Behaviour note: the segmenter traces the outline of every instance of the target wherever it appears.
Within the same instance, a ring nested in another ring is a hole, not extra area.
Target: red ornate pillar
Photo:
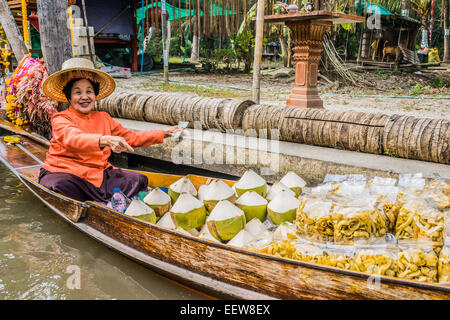
[[[287,101],[286,105],[292,107],[315,108],[323,108],[323,102],[318,93],[318,77],[319,65],[323,48],[323,38],[324,34],[330,27],[333,23],[325,21],[309,21],[286,22],[286,25],[290,28],[292,32],[295,67],[295,78],[294,87],[290,96]]]

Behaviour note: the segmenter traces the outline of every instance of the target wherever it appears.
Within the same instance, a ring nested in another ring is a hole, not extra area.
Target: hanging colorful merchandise
[[[42,83],[48,76],[44,63],[42,59],[33,59],[30,55],[26,55],[21,61],[14,73],[6,82],[6,86],[8,94],[6,98],[7,103],[5,109],[7,112],[7,117],[15,124],[21,126],[25,125],[29,123],[34,131],[47,137],[51,131],[50,120],[53,114],[57,112],[57,102],[44,95],[41,89]]]

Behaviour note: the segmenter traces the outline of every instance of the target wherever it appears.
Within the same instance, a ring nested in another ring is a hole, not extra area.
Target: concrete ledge
[[[241,176],[249,167],[260,173],[269,182],[274,182],[280,178],[289,171],[294,171],[302,177],[310,184],[316,184],[322,182],[326,174],[342,174],[359,173],[370,177],[375,176],[384,176],[395,177],[402,173],[423,173],[424,177],[434,178],[438,175],[443,178],[450,180],[450,166],[431,162],[394,158],[386,156],[363,153],[306,145],[275,140],[270,140],[236,134],[226,134],[215,131],[206,131],[191,129],[186,129],[186,136],[181,142],[177,142],[170,138],[161,144],[134,149],[135,153],[144,156],[237,176]],[[163,129],[170,126],[160,124],[115,118],[126,128],[138,131],[147,130]]]

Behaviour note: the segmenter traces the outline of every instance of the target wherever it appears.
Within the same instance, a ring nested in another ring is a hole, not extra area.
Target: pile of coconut
[[[166,228],[212,241],[224,243],[235,246],[257,250],[266,246],[276,240],[288,239],[290,234],[295,234],[295,225],[296,213],[300,203],[298,198],[306,184],[304,180],[293,172],[289,172],[279,181],[269,187],[265,180],[252,170],[248,170],[233,186],[220,179],[213,179],[208,183],[199,186],[198,191],[188,177],[183,177],[170,185],[167,193],[158,188],[154,188],[143,200],[133,200],[125,214],[153,223]]]

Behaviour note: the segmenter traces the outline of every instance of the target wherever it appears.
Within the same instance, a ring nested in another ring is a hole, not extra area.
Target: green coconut
[[[282,190],[276,195],[274,199],[270,201],[267,207],[269,219],[275,224],[278,225],[286,221],[291,222],[295,221],[296,217],[296,213],[300,203],[300,201],[285,190]]]
[[[304,187],[306,186],[306,182],[299,176],[295,173],[291,171],[290,171],[279,181],[289,188],[294,192],[295,192],[295,196],[297,197],[301,194]]]
[[[159,188],[154,188],[151,192],[147,194],[143,201],[153,209],[158,217],[162,217],[165,213],[169,211],[171,206],[171,200],[170,196]]]
[[[202,228],[199,235],[197,236],[200,238],[208,240],[215,242],[219,242],[220,244],[220,241],[214,237],[212,235],[209,231],[207,224],[205,224]]]
[[[254,191],[246,191],[242,196],[237,199],[235,204],[245,213],[246,221],[250,221],[254,218],[259,219],[262,223],[266,219],[267,211],[267,207],[268,201],[256,192]]]
[[[125,212],[126,215],[145,221],[155,224],[156,222],[156,215],[153,209],[140,200],[132,200]]]
[[[266,197],[266,199],[270,201],[274,199],[277,194],[281,191],[286,191],[290,194],[295,197],[295,192],[281,182],[277,182],[272,185],[272,186],[268,191]]]
[[[206,220],[206,209],[203,203],[197,199],[190,193],[182,193],[178,198],[174,205],[170,210],[173,220],[176,226],[182,228],[187,231],[203,226]]]
[[[239,197],[243,194],[248,191],[255,191],[263,197],[265,197],[267,193],[267,184],[265,180],[260,176],[253,171],[254,170],[248,169],[240,179],[234,186],[236,191],[237,196]]]
[[[181,193],[188,193],[194,196],[197,196],[197,191],[195,187],[189,179],[187,176],[181,178],[169,186],[168,194],[172,200],[172,204],[174,204],[178,198]]]
[[[239,208],[227,200],[223,200],[218,202],[208,217],[206,222],[209,230],[212,235],[217,239],[223,242],[228,241],[234,237],[238,232],[245,228],[245,215],[243,211]]]
[[[219,201],[223,200],[227,200],[234,204],[236,198],[235,191],[228,185],[220,179],[214,179],[207,187],[202,196],[203,202],[207,208],[208,212],[211,212]]]

